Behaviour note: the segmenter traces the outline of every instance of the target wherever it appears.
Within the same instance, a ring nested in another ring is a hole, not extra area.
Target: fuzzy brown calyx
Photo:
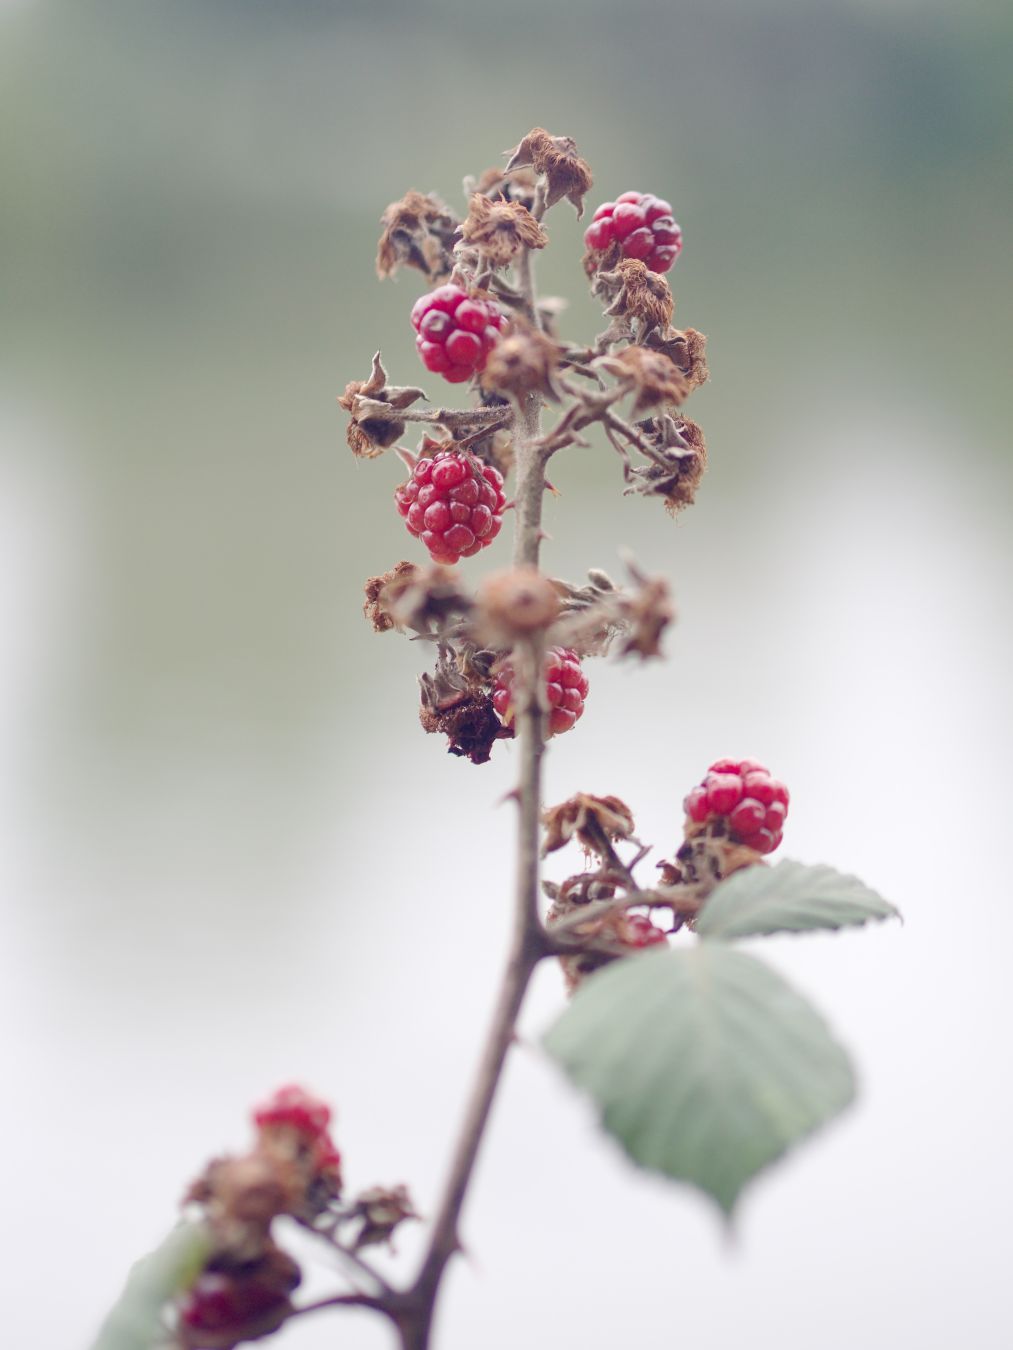
[[[649,461],[647,465],[630,467],[629,474],[630,485],[625,492],[663,497],[667,508],[672,514],[692,504],[706,468],[707,454],[705,437],[699,425],[688,418],[666,415],[639,421],[637,428],[646,447],[638,447]]]
[[[690,386],[685,376],[669,357],[661,352],[637,345],[630,345],[617,353],[601,358],[597,364],[634,393],[632,415],[637,418],[659,407],[678,407],[690,393]]]
[[[493,647],[508,649],[520,638],[544,631],[554,622],[561,609],[560,597],[552,582],[532,566],[523,566],[492,574],[483,581],[476,596],[476,611],[472,627],[479,640]]]
[[[436,196],[411,190],[402,199],[389,205],[381,217],[383,232],[379,240],[376,264],[377,274],[382,280],[392,276],[401,265],[410,266],[420,271],[433,282],[449,277],[454,265],[452,252],[460,221]]]
[[[347,443],[357,458],[375,458],[396,442],[406,430],[406,423],[397,417],[396,413],[425,397],[424,391],[415,387],[387,386],[387,376],[379,351],[373,357],[371,374],[366,381],[352,381],[346,387],[344,394],[338,397],[338,404],[352,416],[346,434]]]
[[[654,329],[668,327],[674,311],[674,300],[666,277],[652,271],[640,260],[625,258],[619,261],[613,270],[599,272],[595,288],[611,300],[605,315],[630,320],[639,320],[643,326],[643,340]]]
[[[558,805],[545,810],[542,817],[545,833],[542,852],[544,856],[563,847],[575,838],[586,851],[602,854],[601,838],[614,841],[632,838],[635,826],[631,809],[617,796],[598,797],[591,794],[579,793]]]
[[[681,330],[670,328],[664,332],[653,330],[645,340],[651,349],[667,356],[678,368],[684,377],[690,393],[708,380],[709,374],[706,357],[706,335],[692,328]]]
[[[554,137],[541,127],[532,129],[511,153],[506,168],[508,173],[517,168],[531,166],[537,175],[543,175],[547,180],[546,207],[550,207],[564,197],[572,203],[579,218],[583,213],[583,200],[593,183],[590,167],[576,154],[576,144],[571,137]]]
[[[560,352],[556,343],[524,320],[517,317],[513,322],[511,329],[492,349],[482,376],[483,387],[501,395],[508,396],[520,404],[529,394],[538,393],[556,403],[560,400],[561,394],[555,379],[560,359]]]
[[[526,249],[542,249],[548,244],[548,235],[523,204],[504,200],[493,200],[480,193],[474,193],[469,201],[469,212],[460,230],[462,241],[480,250],[483,257],[493,268],[508,266]]]

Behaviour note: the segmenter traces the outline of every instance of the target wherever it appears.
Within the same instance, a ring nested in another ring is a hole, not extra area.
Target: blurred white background
[[[631,1171],[535,1045],[563,1002],[554,968],[537,978],[464,1217],[469,1259],[454,1267],[439,1314],[439,1350],[549,1345],[850,1350],[1006,1350],[1013,1342],[1009,1292],[1011,923],[1005,862],[1010,764],[1006,382],[1010,118],[1001,101],[1008,14],[986,6],[741,3],[517,6],[508,25],[492,6],[295,3],[25,3],[0,9],[7,286],[0,381],[0,833],[3,1143],[8,1169],[6,1342],[33,1350],[85,1346],[134,1258],[163,1235],[185,1184],[210,1154],[246,1145],[248,1106],[281,1081],[299,1080],[334,1101],[350,1187],[404,1180],[432,1214],[493,996],[508,924],[513,749],[476,769],[419,731],[414,684],[423,654],[360,619],[361,581],[411,551],[390,499],[398,463],[353,464],[333,399],[382,343],[396,380],[418,379],[406,313],[418,287],[371,277],[377,215],[410,185],[447,197],[537,122],[574,135],[596,171],[595,202],[636,186],[673,198],[688,241],[672,278],[681,322],[709,332],[713,379],[687,409],[707,429],[712,463],[695,508],[673,524],[656,504],[621,497],[618,467],[603,446],[557,460],[545,565],[572,579],[631,545],[644,566],[672,577],[681,610],[666,662],[642,670],[595,663],[585,719],[548,757],[549,801],[578,789],[622,795],[661,856],[679,839],[681,796],[717,754],[756,754],[793,789],[784,854],[856,872],[904,910],[905,927],[764,943],[769,958],[821,1006],[860,1067],[860,1104],[748,1192],[732,1245],[700,1197]],[[578,263],[581,227],[562,206],[550,218],[544,285],[573,299],[567,332],[597,332]],[[386,1345],[387,1329],[359,1316],[322,1316],[282,1335],[285,1348]],[[404,1235],[394,1270],[412,1270],[422,1231]]]

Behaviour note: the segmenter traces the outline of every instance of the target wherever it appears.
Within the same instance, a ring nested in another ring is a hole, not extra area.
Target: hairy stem
[[[516,795],[519,811],[514,918],[511,945],[492,1020],[451,1163],[450,1170],[420,1272],[411,1288],[388,1304],[399,1327],[403,1350],[427,1350],[438,1292],[448,1261],[460,1248],[459,1219],[509,1049],[514,1040],[517,1019],[534,969],[547,950],[538,911],[541,796],[541,765],[545,747],[541,684],[544,644],[540,634],[520,643],[514,656],[519,688],[516,722],[521,761]],[[514,563],[537,566],[542,535],[541,514],[547,456],[540,446],[542,396],[532,393],[522,403],[516,423],[517,484]],[[527,250],[518,264],[519,288],[530,316],[537,314],[532,262]]]

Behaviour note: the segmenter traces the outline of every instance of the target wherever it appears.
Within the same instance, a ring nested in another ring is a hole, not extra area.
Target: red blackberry
[[[571,729],[583,713],[589,683],[582,670],[579,656],[572,650],[555,646],[547,652],[545,665],[546,693],[550,709],[548,728],[548,735],[560,734]],[[513,666],[507,663],[500,668],[492,694],[493,707],[505,726],[512,726],[514,721]]]
[[[650,270],[660,273],[670,270],[682,249],[682,234],[679,225],[673,220],[671,204],[650,194],[627,192],[619,196],[615,202],[606,202],[597,209],[584,237],[586,246],[592,251],[603,252],[617,242],[621,245],[622,256],[643,261]]]
[[[311,1142],[327,1137],[327,1128],[331,1120],[331,1110],[323,1101],[313,1096],[297,1085],[288,1085],[277,1090],[269,1100],[254,1110],[253,1119],[258,1128],[266,1126],[288,1126]]]
[[[408,481],[395,490],[395,502],[409,532],[421,540],[435,561],[446,564],[456,564],[460,558],[472,556],[491,543],[500,531],[506,500],[502,489],[503,479],[497,470],[466,451],[442,451],[431,457],[422,457],[415,464]]]
[[[506,315],[494,301],[468,296],[467,291],[453,284],[446,284],[420,297],[411,310],[411,322],[417,333],[416,346],[425,367],[453,383],[461,382],[484,369],[487,357],[506,326]]]
[[[711,765],[703,781],[689,793],[684,802],[684,807],[691,823],[703,824],[713,819],[726,818],[732,839],[764,854],[772,852],[781,843],[783,826],[789,803],[789,792],[785,785],[771,776],[769,770],[753,759],[721,759]]]

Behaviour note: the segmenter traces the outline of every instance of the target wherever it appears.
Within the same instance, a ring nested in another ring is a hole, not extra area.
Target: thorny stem
[[[517,1019],[534,969],[547,950],[538,910],[541,795],[541,765],[545,746],[540,674],[545,644],[537,636],[521,644],[515,654],[518,676],[524,675],[516,716],[521,761],[516,795],[519,812],[514,920],[511,945],[491,1024],[422,1266],[412,1288],[385,1303],[399,1328],[403,1350],[427,1350],[437,1296],[448,1261],[460,1249],[459,1218],[509,1049],[514,1040]],[[533,393],[523,400],[516,423],[517,487],[514,564],[538,566],[546,456],[540,445],[542,396]],[[525,307],[534,322],[537,311],[531,253],[526,249],[518,262],[518,280]],[[543,198],[536,206],[536,216],[545,211]]]
[[[438,424],[448,429],[472,425],[485,427],[509,420],[510,410],[505,406],[458,410],[454,409],[435,409],[431,410],[403,409],[397,411],[395,415],[399,421],[417,423]]]

